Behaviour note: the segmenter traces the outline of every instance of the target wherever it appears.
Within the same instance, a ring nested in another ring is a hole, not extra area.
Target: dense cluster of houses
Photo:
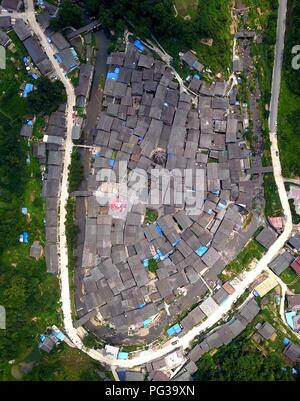
[[[24,9],[24,4],[22,0],[2,0],[1,5],[2,9],[3,9],[9,12],[17,12],[22,11],[23,7]]]
[[[94,133],[94,143],[97,149],[92,165],[92,172],[88,180],[87,212],[82,263],[83,291],[79,294],[83,303],[79,317],[96,309],[101,320],[113,327],[120,334],[127,335],[129,331],[137,332],[141,329],[151,328],[165,311],[165,304],[169,305],[169,314],[173,316],[199,302],[208,292],[207,283],[213,287],[228,261],[224,256],[224,251],[231,240],[233,258],[241,251],[236,248],[246,214],[253,209],[254,201],[260,190],[256,178],[251,179],[249,158],[250,153],[245,144],[243,119],[237,108],[230,104],[226,83],[216,82],[212,84],[199,80],[199,98],[181,91],[170,69],[162,62],[129,44],[125,53],[112,53],[108,59],[109,70],[104,89],[105,100]],[[199,191],[205,196],[195,215],[189,215],[183,202],[168,204],[162,193],[160,205],[150,205],[158,211],[158,220],[152,224],[143,224],[147,209],[145,204],[139,203],[128,209],[127,201],[116,198],[104,206],[100,206],[96,198],[99,187],[107,185],[96,175],[105,168],[117,173],[120,162],[128,162],[128,172],[138,168],[147,172],[150,179],[152,169],[192,169],[194,176],[201,170],[203,177]],[[216,300],[209,298],[207,309],[201,311],[206,316],[227,294],[223,287]],[[151,275],[147,267],[151,259],[156,260],[158,268],[155,276]],[[126,218],[121,218],[119,213],[126,208]]]
[[[37,36],[33,34],[29,26],[21,19],[16,19],[14,26],[13,24],[13,29],[18,37],[21,41],[26,49],[31,59],[36,66],[39,70],[42,75],[51,75],[53,72],[53,66],[41,45]]]

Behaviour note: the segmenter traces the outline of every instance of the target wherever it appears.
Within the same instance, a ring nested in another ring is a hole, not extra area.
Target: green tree
[[[79,6],[72,0],[64,0],[61,4],[56,18],[51,19],[50,25],[53,29],[58,30],[68,27],[78,28],[82,26],[84,21],[83,20],[83,9]]]
[[[44,115],[49,114],[55,111],[59,106],[61,104],[66,102],[66,98],[65,91],[64,87],[61,81],[57,81],[53,82],[46,77],[42,77],[37,80],[35,85],[36,89],[28,95],[28,103],[31,111],[35,114],[40,114]]]

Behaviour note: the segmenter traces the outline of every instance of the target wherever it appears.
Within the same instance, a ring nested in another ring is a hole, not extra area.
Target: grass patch
[[[292,177],[299,176],[300,166],[300,160],[299,156],[300,152],[299,129],[300,123],[300,96],[295,95],[290,89],[287,83],[288,75],[284,74],[281,87],[279,113],[278,136],[280,151],[280,156],[282,164],[283,177]]]
[[[45,121],[43,117],[42,116],[38,116],[35,121],[34,125],[33,126],[33,132],[32,136],[34,140],[42,140],[44,135],[43,131],[45,127]]]
[[[125,352],[129,353],[134,352],[140,350],[142,350],[144,348],[144,344],[129,344],[127,345],[122,345],[121,348],[121,352]]]
[[[71,81],[74,87],[76,88],[78,86],[79,82],[79,68],[77,68],[73,70],[68,73],[67,76]]]
[[[287,285],[287,286],[297,294],[300,294],[300,276],[290,267],[288,267],[280,276],[280,277]]]
[[[258,243],[254,238],[248,244],[234,261],[231,262],[219,276],[222,281],[227,281],[233,279],[241,273],[248,270],[251,264],[255,260],[259,260],[263,255],[265,251],[264,247]]]
[[[175,0],[174,3],[176,7],[177,11],[179,15],[187,20],[195,19],[197,17],[198,5],[199,1],[197,0]]]
[[[83,167],[81,163],[80,156],[80,155],[77,149],[76,149],[72,151],[71,160],[71,164],[69,168],[69,192],[71,193],[77,190],[78,190],[79,187],[83,179]]]
[[[296,210],[295,203],[294,199],[289,199],[289,202],[292,215],[292,220],[293,224],[297,225],[300,224],[300,217],[297,213]]]
[[[264,178],[265,198],[266,203],[265,208],[265,216],[268,217],[275,217],[282,216],[282,208],[278,191],[275,180],[273,174],[274,173],[266,173],[268,174],[264,174]]]
[[[53,350],[50,354],[42,353],[41,359],[31,372],[23,377],[23,380],[30,381],[97,381],[101,380],[100,373],[111,379],[111,372],[107,371],[102,365],[93,361],[90,357],[76,349],[68,347],[66,344],[60,344],[57,349]]]

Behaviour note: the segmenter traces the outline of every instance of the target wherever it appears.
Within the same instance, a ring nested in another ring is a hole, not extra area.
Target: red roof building
[[[226,282],[223,284],[223,288],[228,294],[232,294],[236,291],[235,290],[229,283],[230,282]]]
[[[298,256],[292,263],[291,265],[290,265],[297,274],[300,275],[300,256]]]
[[[283,221],[282,217],[271,217],[267,220],[269,220],[269,222],[275,230],[281,232],[283,229]]]

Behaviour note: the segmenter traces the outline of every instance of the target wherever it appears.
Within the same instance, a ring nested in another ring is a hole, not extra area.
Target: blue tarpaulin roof
[[[109,166],[112,167],[114,166],[115,162],[115,160],[111,159],[109,161]]]
[[[200,80],[201,78],[199,74],[195,74],[194,77],[195,79]]]
[[[56,330],[53,330],[53,333],[58,340],[60,341],[64,341],[65,337],[65,336],[61,331],[57,329],[58,330],[54,329]]]
[[[200,246],[196,251],[197,255],[201,257],[208,251],[208,247],[204,246]]]
[[[157,222],[156,224],[156,231],[160,234],[158,235],[163,236],[163,231],[161,227]]]
[[[117,81],[118,79],[118,74],[117,74],[113,72],[109,72],[107,75],[107,79],[110,80],[112,80]]]
[[[119,352],[117,358],[117,359],[121,359],[123,360],[128,359],[128,353],[124,352]]]
[[[26,232],[22,232],[24,233],[20,234],[19,238],[19,242],[24,243],[28,243],[28,233]]]
[[[108,72],[107,77],[108,80],[113,80],[117,81],[119,78],[119,74],[120,70],[119,67],[116,67],[114,71],[115,72]]]
[[[33,84],[29,83],[26,83],[24,90],[24,97],[27,97],[29,93],[31,93],[34,89]]]
[[[26,207],[22,207],[21,211],[23,215],[26,215],[27,213],[27,208]]]
[[[219,208],[224,209],[226,208],[226,204],[225,206],[222,202],[219,202],[218,205]]]
[[[148,267],[149,263],[149,259],[144,259],[143,262],[144,267]]]
[[[291,342],[290,341],[289,339],[285,337],[283,340],[283,344],[286,345],[287,345]]]
[[[167,330],[167,334],[168,336],[172,336],[172,335],[180,333],[182,329],[181,328],[179,324],[175,324],[175,325],[171,327]]]
[[[150,325],[151,321],[150,319],[146,319],[148,320],[144,320],[143,325],[144,328],[146,328]]]
[[[140,40],[135,40],[134,43],[133,43],[136,48],[141,52],[143,52],[145,49],[145,47]]]
[[[121,381],[126,381],[126,370],[118,370],[117,373],[120,380]]]
[[[34,73],[30,76],[34,79],[38,79],[38,75]]]

